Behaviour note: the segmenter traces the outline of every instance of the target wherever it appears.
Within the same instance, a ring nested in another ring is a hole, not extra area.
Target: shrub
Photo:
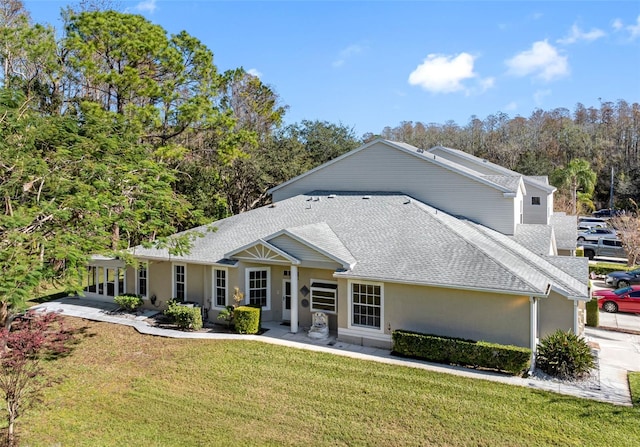
[[[565,332],[561,330],[558,330],[543,339],[538,345],[537,365],[540,370],[552,376],[564,379],[576,379],[588,376],[595,364],[595,360],[590,348],[585,340],[569,331]]]
[[[235,310],[240,304],[244,298],[244,294],[240,291],[238,287],[234,287],[234,293],[233,298],[234,302],[232,305],[228,305],[220,311],[217,317],[218,319],[227,321],[227,327],[231,327],[234,318],[234,314]]]
[[[235,328],[236,332],[243,334],[254,334],[258,332],[260,328],[260,317],[261,309],[257,307],[241,306],[236,308],[234,312]]]
[[[114,297],[114,300],[116,304],[125,309],[129,311],[136,311],[143,304],[143,300],[139,296],[131,294],[125,294]]]
[[[409,331],[397,330],[392,332],[393,352],[406,356],[419,358],[429,361],[448,364],[488,368],[508,372],[515,375],[525,371],[529,368],[531,353],[530,349],[514,346],[504,345],[443,336],[425,334]]]
[[[596,296],[586,303],[586,325],[592,327],[597,327],[599,324],[599,318],[598,301]]]
[[[168,309],[164,312],[180,329],[200,330],[203,325],[201,310],[199,307],[191,307],[178,304],[174,299],[168,302]]]

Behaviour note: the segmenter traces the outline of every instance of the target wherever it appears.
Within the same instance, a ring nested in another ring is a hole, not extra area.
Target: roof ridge
[[[528,256],[521,259],[536,270],[540,272],[546,277],[551,276],[553,280],[560,282],[566,287],[571,289],[575,292],[579,292],[579,288],[577,288],[570,282],[578,282],[578,280],[566,272],[550,262],[542,256],[538,255],[527,248],[519,244],[514,240],[508,239],[511,243],[517,244],[525,250],[526,250]],[[506,249],[517,255],[522,255],[520,253],[515,252],[512,248],[507,246],[507,239],[502,240],[489,232],[487,228],[477,225],[479,226],[478,230],[484,233],[488,237]],[[535,263],[530,257],[536,257],[543,261],[543,263],[557,271],[556,273],[550,274],[546,272],[541,268],[541,264],[536,259]],[[570,281],[565,281],[567,277]],[[559,276],[557,272],[561,273]]]

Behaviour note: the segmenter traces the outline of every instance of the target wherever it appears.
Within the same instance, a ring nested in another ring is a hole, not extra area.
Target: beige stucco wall
[[[149,261],[148,272],[149,281],[148,282],[149,296],[155,295],[157,298],[156,305],[163,308],[166,307],[166,302],[172,298],[172,270],[170,262],[160,261]]]
[[[432,287],[386,283],[384,287],[384,334],[390,336],[393,330],[402,329],[447,336],[452,336],[520,346],[529,347],[530,321],[530,306],[528,297]],[[344,297],[340,302],[339,328],[348,328],[348,286],[346,280],[341,280],[339,286],[340,297]],[[344,341],[368,344],[366,340],[343,337]]]
[[[574,301],[560,295],[556,292],[552,291],[547,298],[541,298],[539,301],[539,337],[541,339],[559,329],[565,331],[574,330],[574,323],[573,319],[574,311]]]
[[[246,277],[246,269],[252,268],[270,267],[270,310],[263,310],[262,321],[282,321],[283,304],[284,280],[291,280],[290,276],[284,276],[284,270],[291,271],[291,265],[268,265],[257,263],[240,262],[237,267],[227,269],[228,285],[228,293],[227,302],[233,304],[234,287],[239,287],[240,291],[245,294],[245,303],[247,290]],[[309,290],[311,286],[311,279],[317,280],[336,281],[333,277],[333,270],[298,267],[298,290],[306,286]],[[302,330],[307,329],[311,324],[310,295],[304,296],[298,291],[298,310],[299,325]],[[337,327],[337,316],[329,314],[329,326],[332,331]],[[209,314],[209,320],[215,321],[220,309],[214,307]],[[338,304],[342,297],[338,293]]]

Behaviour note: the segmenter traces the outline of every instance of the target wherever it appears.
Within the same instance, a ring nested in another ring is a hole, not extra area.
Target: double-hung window
[[[137,280],[136,284],[137,288],[136,293],[141,296],[147,298],[148,282],[148,264],[145,262],[139,262],[137,270]]]
[[[227,304],[227,271],[222,269],[214,269],[213,280],[213,302],[215,307],[225,307]]]
[[[382,329],[382,302],[383,298],[382,291],[382,287],[380,284],[360,283],[355,282],[351,284],[351,302],[352,307],[351,318],[352,318],[351,325],[371,329]]]
[[[270,269],[268,268],[250,268],[246,269],[246,288],[248,295],[248,303],[254,305],[259,305],[267,310],[270,310]]]
[[[174,264],[173,274],[173,292],[174,298],[180,301],[186,301],[186,264]]]

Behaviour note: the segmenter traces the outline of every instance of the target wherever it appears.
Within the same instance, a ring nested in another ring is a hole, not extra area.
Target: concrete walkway
[[[395,357],[387,350],[359,346],[340,342],[333,337],[321,341],[309,339],[303,329],[296,334],[291,333],[288,326],[283,326],[276,322],[263,322],[263,327],[269,330],[261,335],[224,334],[204,331],[196,332],[186,332],[149,326],[146,321],[147,317],[152,315],[153,310],[134,319],[110,314],[119,307],[113,303],[101,302],[73,297],[69,297],[33,306],[35,310],[60,313],[67,316],[131,326],[143,334],[174,338],[253,340],[300,349],[304,349],[383,363],[409,367],[520,386],[606,402],[618,405],[631,406],[631,400],[626,371],[640,371],[640,335],[590,328],[586,329],[585,337],[598,351],[598,373],[596,379],[574,384],[532,376],[524,378],[454,366],[443,365],[416,360]]]

